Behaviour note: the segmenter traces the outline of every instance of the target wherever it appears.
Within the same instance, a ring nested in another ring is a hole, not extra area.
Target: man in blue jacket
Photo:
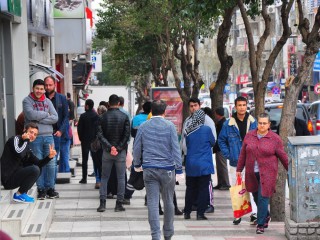
[[[231,185],[235,185],[236,181],[236,170],[237,164],[243,141],[245,136],[248,131],[253,130],[257,128],[257,121],[247,111],[247,98],[240,96],[235,99],[235,107],[236,111],[229,120],[225,121],[218,137],[218,142],[222,155],[227,159],[229,159],[230,169],[230,174],[232,178]],[[237,219],[234,219],[233,224],[237,225],[241,222],[241,218]],[[252,214],[250,222],[254,222],[257,218]]]

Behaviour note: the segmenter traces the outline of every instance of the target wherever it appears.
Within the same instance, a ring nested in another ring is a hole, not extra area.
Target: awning
[[[239,93],[249,94],[247,93],[253,93],[253,88],[251,87],[246,87],[241,89],[240,88]]]
[[[30,72],[29,77],[30,77],[37,73],[38,72],[44,72],[54,77],[55,79],[55,80],[59,81],[59,79],[55,77],[57,76],[61,79],[65,77],[59,72],[60,71],[55,70],[52,66],[46,65],[40,62],[36,61],[32,59],[29,59],[29,68]]]

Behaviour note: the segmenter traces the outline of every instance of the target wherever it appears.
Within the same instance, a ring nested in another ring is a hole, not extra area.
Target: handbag
[[[98,137],[96,135],[96,137],[93,141],[92,143],[91,141],[90,148],[92,152],[96,152],[100,150],[101,148],[101,143]]]
[[[230,191],[232,206],[234,217],[235,218],[239,218],[248,213],[252,212],[252,207],[251,205],[249,192],[247,192],[244,181],[242,181],[242,178],[238,176],[237,178],[236,185],[231,187],[230,187],[229,191]]]
[[[128,179],[128,184],[132,185],[136,190],[142,190],[144,188],[143,171],[139,172],[137,172],[133,170],[132,169],[130,176],[129,181]]]

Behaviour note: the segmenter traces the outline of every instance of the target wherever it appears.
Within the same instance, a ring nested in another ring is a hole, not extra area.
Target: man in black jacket
[[[116,212],[125,210],[122,205],[123,203],[125,189],[126,153],[127,145],[130,133],[130,124],[128,116],[124,113],[119,110],[119,97],[114,94],[109,97],[109,109],[106,113],[102,115],[98,132],[98,136],[102,144],[103,151],[102,164],[102,174],[100,192],[100,205],[97,210],[99,212],[105,211],[105,208],[107,196],[107,185],[110,175],[111,169],[113,164],[115,164],[117,175],[118,182],[117,193],[117,199],[115,209]]]
[[[99,119],[99,117],[97,113],[93,110],[94,104],[93,100],[89,99],[87,99],[85,103],[85,113],[81,114],[79,119],[77,129],[80,142],[81,140],[82,162],[82,179],[78,182],[86,185],[87,181],[87,173],[88,163],[89,151],[91,152],[91,156],[93,161],[93,165],[94,163],[95,167],[98,161],[97,154],[90,149],[90,145],[94,140],[96,136],[96,125]]]
[[[28,190],[32,187],[38,178],[40,174],[40,169],[48,163],[51,159],[55,157],[56,153],[54,146],[49,146],[49,154],[45,159],[40,160],[33,154],[31,149],[29,143],[34,141],[36,139],[38,132],[38,127],[35,123],[31,122],[26,125],[25,128],[24,133],[21,135],[14,136],[8,139],[5,145],[3,153],[0,160],[1,164],[1,181],[5,189],[11,190],[19,187],[18,191],[13,195],[13,200],[17,202],[21,202],[26,203],[34,202],[33,198],[27,195]]]

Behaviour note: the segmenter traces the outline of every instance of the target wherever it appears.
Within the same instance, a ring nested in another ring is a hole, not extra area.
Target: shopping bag
[[[233,211],[234,215],[234,218],[239,218],[251,212],[252,212],[252,208],[250,200],[250,196],[246,189],[245,184],[242,180],[241,177],[238,177],[235,186],[230,187],[230,191],[232,206]]]

